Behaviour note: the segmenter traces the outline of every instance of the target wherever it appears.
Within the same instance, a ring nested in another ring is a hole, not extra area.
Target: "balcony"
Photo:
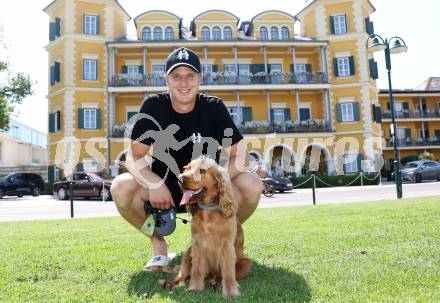
[[[398,119],[423,119],[436,118],[440,118],[440,108],[435,109],[431,108],[432,109],[422,110],[424,111],[416,110],[404,110],[396,111],[395,114],[395,118]],[[382,118],[385,119],[391,119],[391,112],[389,111],[384,111],[382,114]]]
[[[253,74],[251,73],[239,74],[228,72],[220,72],[216,73],[208,73],[203,75],[202,81],[201,85],[247,85],[270,84],[328,84],[327,74],[320,72],[309,73],[307,72],[292,74],[294,73],[267,73],[261,72]],[[161,74],[115,74],[109,84],[112,87],[133,87],[164,86],[165,82]]]
[[[266,120],[251,121],[247,121],[237,126],[242,134],[258,134],[281,133],[297,133],[332,132],[332,131],[326,120],[322,119],[323,120],[316,119],[318,120],[294,121],[290,120],[283,122],[274,122],[270,123]],[[124,124],[118,125],[117,124],[112,127],[112,138],[123,138],[128,124]]]
[[[440,138],[436,137],[430,137],[428,138],[418,138],[414,139],[410,138],[399,138],[398,141],[399,147],[408,147],[429,146],[439,146],[440,148]],[[389,148],[393,147],[393,143],[391,139],[386,139],[386,147],[390,147]]]

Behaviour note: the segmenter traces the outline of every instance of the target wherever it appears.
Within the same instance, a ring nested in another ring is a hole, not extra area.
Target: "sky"
[[[2,7],[0,11],[0,25],[4,43],[7,47],[0,47],[0,58],[9,60],[12,74],[23,72],[30,75],[34,83],[34,96],[27,97],[21,105],[17,106],[14,114],[15,118],[36,129],[47,133],[47,110],[48,54],[44,48],[48,43],[48,16],[42,11],[52,0],[2,0]],[[440,27],[440,0],[371,0],[376,9],[370,18],[374,22],[375,32],[385,38],[400,36],[405,40],[409,48],[407,53],[392,55],[392,84],[395,89],[413,88],[431,76],[440,76],[440,41],[438,31]],[[197,0],[178,1],[172,0],[160,1],[138,0],[120,0],[119,2],[133,18],[146,11],[156,9],[167,10],[183,18],[183,26],[189,26],[190,21],[198,14],[209,9],[222,9],[230,12],[239,17],[241,21],[249,20],[257,14],[263,11],[272,9],[284,11],[296,15],[304,6],[305,0],[272,0],[266,1],[254,0],[250,6],[250,1],[224,0]],[[378,88],[388,88],[387,76],[384,61],[384,52],[375,55],[379,68]],[[134,24],[131,20],[127,31],[134,35]]]

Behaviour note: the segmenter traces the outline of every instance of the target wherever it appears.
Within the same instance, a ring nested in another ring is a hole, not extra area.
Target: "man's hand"
[[[172,196],[169,190],[165,184],[162,184],[162,185],[156,188],[152,189],[149,190],[149,200],[152,207],[158,209],[165,210],[163,209],[168,209],[175,206]]]

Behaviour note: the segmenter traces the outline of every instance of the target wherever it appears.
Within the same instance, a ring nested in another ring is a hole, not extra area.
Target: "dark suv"
[[[43,178],[39,175],[34,173],[12,173],[0,179],[0,199],[6,196],[16,196],[21,197],[24,195],[28,195],[39,196],[42,191],[44,191],[44,182]]]

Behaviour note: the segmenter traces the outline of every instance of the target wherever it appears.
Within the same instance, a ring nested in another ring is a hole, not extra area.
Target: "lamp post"
[[[407,51],[408,47],[402,38],[395,36],[389,39],[384,39],[380,36],[376,34],[372,34],[367,38],[366,45],[367,49],[369,53],[377,52],[383,50],[385,51],[385,58],[386,68],[388,73],[389,98],[391,115],[392,125],[393,146],[394,156],[394,167],[397,197],[398,199],[402,199],[402,183],[400,167],[400,156],[398,147],[397,132],[397,127],[395,119],[394,102],[392,91],[391,74],[391,61],[390,54],[395,54]],[[390,46],[393,42],[393,44],[390,48]]]

